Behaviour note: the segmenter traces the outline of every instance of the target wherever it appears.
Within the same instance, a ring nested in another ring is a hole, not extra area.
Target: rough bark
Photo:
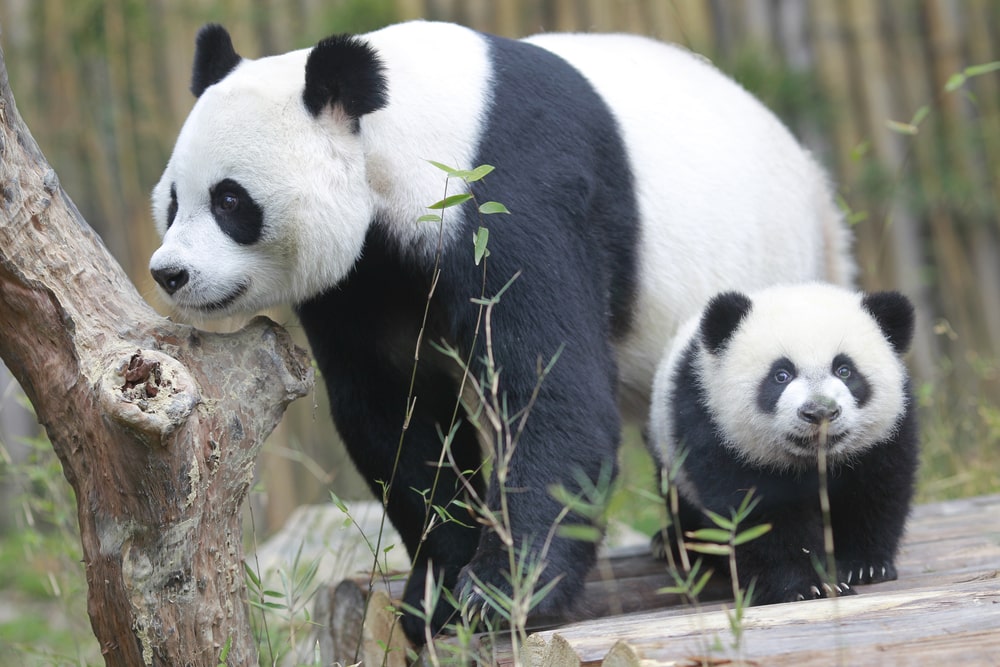
[[[229,646],[227,665],[256,664],[256,649],[250,630],[242,564],[241,509],[251,483],[258,450],[289,402],[311,390],[313,377],[308,358],[278,325],[260,317],[236,334],[210,334],[162,319],[148,306],[69,199],[17,112],[0,52],[0,355],[32,402],[76,494],[88,589],[88,613],[108,665],[218,665],[223,646]]]

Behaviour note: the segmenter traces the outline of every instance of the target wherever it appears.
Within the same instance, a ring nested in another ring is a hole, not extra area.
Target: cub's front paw
[[[845,596],[858,594],[857,592],[846,583],[842,582],[837,584],[819,583],[814,583],[807,586],[799,586],[786,592],[784,600],[789,602]]]
[[[851,585],[868,584],[896,580],[898,576],[896,568],[891,561],[878,561],[848,560],[837,562],[838,579]]]

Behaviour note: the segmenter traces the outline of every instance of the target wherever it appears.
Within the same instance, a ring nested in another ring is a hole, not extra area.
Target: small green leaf
[[[439,169],[445,172],[450,176],[457,176],[460,170],[454,168],[432,160],[428,160],[429,163]]]
[[[705,512],[715,525],[728,531],[731,531],[736,527],[733,521],[713,512],[707,510]]]
[[[488,201],[479,206],[479,211],[481,214],[488,215],[501,213],[506,214],[511,214],[504,204],[494,201]]]
[[[468,183],[474,182],[480,180],[493,171],[494,171],[495,167],[491,165],[485,164],[477,167],[470,171],[463,173],[463,179]]]
[[[930,111],[930,107],[926,105],[919,107],[912,118],[910,124],[914,126],[917,126],[926,118]]]
[[[730,537],[730,532],[727,530],[707,528],[698,530],[685,534],[692,539],[699,540],[721,544],[728,544]]]
[[[440,215],[434,214],[427,214],[420,216],[417,220],[418,223],[423,222],[441,222],[442,219]]]
[[[247,575],[254,586],[254,587],[259,588],[260,586],[260,579],[255,572],[245,560],[244,562],[244,569]]]
[[[963,73],[955,73],[950,76],[945,85],[945,90],[948,92],[953,92],[964,85],[968,77]]]
[[[697,597],[705,587],[713,574],[713,570],[707,570],[695,584],[691,588],[691,594],[693,597]]]
[[[710,555],[724,556],[728,556],[730,552],[730,548],[726,545],[721,544],[699,543],[687,543],[686,545],[689,550]]]
[[[771,524],[763,524],[753,527],[741,532],[734,538],[733,543],[735,547],[758,538],[771,530],[772,526]]]
[[[473,238],[474,242],[474,258],[476,266],[480,265],[483,258],[489,255],[487,245],[489,238],[489,229],[484,227],[479,227]]]
[[[472,199],[472,194],[464,193],[449,196],[442,200],[428,206],[427,209],[438,210],[443,209],[459,205]]]
[[[964,70],[964,74],[969,78],[997,71],[1000,71],[1000,61],[993,61],[991,62],[985,63],[968,67]]]

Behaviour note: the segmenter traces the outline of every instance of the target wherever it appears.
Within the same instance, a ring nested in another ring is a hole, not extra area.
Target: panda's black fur
[[[564,506],[550,492],[559,483],[571,492],[615,469],[623,408],[644,415],[661,340],[710,293],[732,284],[766,285],[781,280],[830,279],[849,283],[853,275],[848,236],[820,170],[769,112],[703,61],[674,47],[624,35],[547,35],[513,41],[446,24],[410,22],[365,35],[332,37],[307,50],[251,61],[239,56],[224,28],[208,25],[198,37],[191,89],[199,97],[153,197],[154,216],[164,240],[150,262],[151,272],[178,311],[201,317],[250,311],[284,302],[294,305],[326,385],[335,422],[353,460],[378,498],[394,473],[387,511],[414,561],[403,602],[422,609],[427,571],[475,607],[483,600],[476,581],[509,592],[509,557],[498,537],[452,501],[466,497],[460,474],[497,510],[500,490],[482,474],[481,435],[461,413],[451,447],[454,463],[437,468],[443,438],[455,409],[461,368],[430,345],[449,345],[472,363],[471,376],[482,378],[487,332],[478,327],[476,297],[503,294],[491,312],[489,339],[500,374],[499,390],[511,414],[532,404],[507,475],[507,506],[515,547],[537,554]],[[595,559],[596,544],[554,536],[538,586],[559,580],[534,611],[544,615],[565,611]],[[500,201],[512,214],[480,217],[472,204],[445,210],[442,225],[416,221],[443,194],[444,176],[428,159],[467,169],[486,163],[497,169],[470,187],[478,202]],[[485,269],[473,262],[473,234],[481,224],[491,230]],[[434,289],[423,334],[409,420],[407,399],[417,343],[432,282]],[[424,536],[427,503],[447,507],[457,520],[437,524]],[[427,638],[419,618],[406,614],[403,628],[417,642]],[[437,631],[454,611],[443,602],[434,611],[430,630]],[[558,355],[536,397],[539,369]],[[563,523],[591,523],[572,512]],[[769,247],[767,262],[754,249]]]
[[[757,504],[740,529],[767,523],[771,531],[736,548],[736,563],[741,586],[754,582],[753,603],[764,604],[854,593],[853,586],[896,579],[895,559],[909,511],[918,459],[918,438],[915,412],[908,379],[893,366],[909,345],[914,325],[912,305],[899,293],[875,293],[862,296],[829,286],[798,285],[773,287],[751,296],[734,292],[717,295],[680,337],[658,371],[649,436],[667,486],[675,484],[680,503],[675,523],[653,538],[653,552],[662,557],[668,547],[678,554],[678,533],[716,526],[705,511],[729,518],[750,489]],[[827,483],[837,572],[835,579],[822,577],[817,569],[826,567],[815,432],[823,419],[830,424]],[[741,425],[794,409],[803,427],[786,449],[748,442],[769,429],[750,435]],[[811,385],[786,405],[777,404],[800,375]],[[722,400],[748,415],[742,423],[717,413]],[[877,428],[865,421],[865,410],[882,412],[882,425]],[[851,429],[838,430],[838,419],[848,419]],[[826,390],[844,383],[836,399]],[[891,407],[875,403],[890,396]],[[865,429],[879,434],[871,442]],[[717,569],[728,573],[725,563],[716,563]],[[808,363],[796,361],[815,352]],[[710,392],[726,393],[713,401]],[[847,378],[831,381],[839,371]],[[734,367],[741,375],[726,375]],[[756,308],[764,310],[750,320]]]

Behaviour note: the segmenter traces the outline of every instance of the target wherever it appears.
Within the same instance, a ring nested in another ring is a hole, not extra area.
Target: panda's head
[[[153,192],[153,215],[163,243],[150,260],[151,274],[177,310],[199,318],[253,311],[281,303],[299,303],[337,284],[349,272],[360,253],[373,213],[373,199],[367,182],[360,126],[363,117],[387,104],[386,82],[378,55],[359,37],[345,36],[326,38],[314,48],[256,60],[242,59],[237,53],[226,30],[210,24],[198,34],[191,89],[198,99],[182,129],[164,173]]]
[[[816,465],[822,423],[827,423],[826,453],[831,464],[846,462],[891,435],[908,406],[906,370],[900,358],[909,346],[914,327],[914,310],[906,297],[896,292],[858,293],[830,285],[811,283],[771,287],[749,296],[733,291],[716,296],[707,306],[698,325],[698,374],[712,413],[727,445],[741,458],[756,465],[774,469],[792,469]]]

